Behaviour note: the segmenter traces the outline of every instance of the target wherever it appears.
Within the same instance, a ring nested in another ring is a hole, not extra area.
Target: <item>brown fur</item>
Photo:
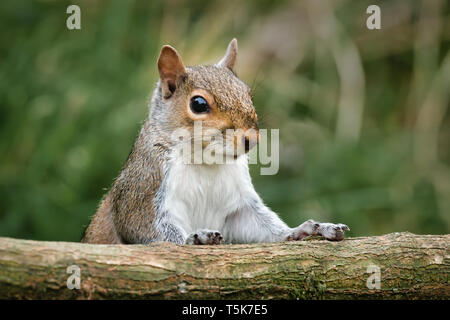
[[[122,242],[119,236],[116,231],[112,218],[112,207],[109,194],[103,200],[100,205],[88,228],[86,230],[82,242],[86,242],[98,244],[118,244]]]

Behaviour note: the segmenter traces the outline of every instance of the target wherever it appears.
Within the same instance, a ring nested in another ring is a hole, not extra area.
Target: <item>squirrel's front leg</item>
[[[276,214],[263,204],[258,197],[254,196],[253,198],[247,200],[248,205],[240,211],[229,216],[226,221],[224,228],[224,234],[227,241],[235,243],[270,242],[276,242],[297,240],[301,240],[307,236],[314,235],[320,235],[329,240],[338,241],[343,240],[344,236],[344,231],[350,230],[349,227],[343,224],[321,223],[310,220],[306,221],[296,228],[289,228]]]

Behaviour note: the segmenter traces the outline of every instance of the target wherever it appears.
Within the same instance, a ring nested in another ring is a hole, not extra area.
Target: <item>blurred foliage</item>
[[[450,65],[450,10],[447,1],[349,1],[162,1],[9,1],[0,2],[1,39],[0,61],[0,235],[32,239],[77,241],[102,197],[119,171],[147,114],[147,103],[157,77],[156,60],[161,46],[167,43],[177,47],[186,64],[213,63],[222,56],[230,39],[235,36],[239,42],[238,74],[253,88],[261,128],[280,128],[280,172],[273,176],[260,176],[258,167],[251,168],[255,186],[267,204],[292,226],[310,218],[322,221],[344,222],[351,227],[353,236],[372,235],[405,230],[417,233],[448,233],[450,225],[450,123],[449,119]],[[376,3],[381,7],[382,30],[367,30],[366,25],[366,7]],[[66,7],[77,3],[81,8],[81,31],[66,29]]]

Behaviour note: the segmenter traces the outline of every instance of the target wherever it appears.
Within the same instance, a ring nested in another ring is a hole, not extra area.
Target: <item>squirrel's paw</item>
[[[316,235],[318,234],[318,230],[321,224],[312,220],[308,220],[296,228],[293,229],[291,233],[287,236],[286,240],[289,241],[294,241],[301,240],[306,237],[312,235]]]
[[[320,225],[320,223],[316,222],[313,220],[309,220],[305,222],[304,222],[296,228],[292,229],[292,231],[286,238],[287,241],[291,241],[302,240],[308,236],[317,235]]]
[[[185,244],[196,245],[219,245],[223,239],[222,235],[217,231],[205,229],[203,229],[189,235],[186,240]]]
[[[344,224],[322,223],[317,222],[313,220],[308,220],[296,228],[293,229],[291,233],[287,236],[286,240],[288,241],[301,240],[308,236],[315,235],[319,235],[324,237],[328,240],[335,241],[340,241],[344,239],[344,231],[351,230],[348,226]]]
[[[318,230],[318,234],[323,236],[324,237],[328,240],[335,241],[340,241],[344,239],[344,231],[349,231],[350,229],[347,225],[343,224],[324,223],[320,223],[319,226]]]

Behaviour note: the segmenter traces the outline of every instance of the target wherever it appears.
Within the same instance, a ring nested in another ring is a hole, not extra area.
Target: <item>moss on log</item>
[[[449,271],[450,259],[449,245],[450,235],[415,235],[408,233],[395,233],[383,236],[352,238],[339,242],[317,240],[269,244],[202,246],[190,246],[167,243],[157,243],[150,245],[96,245],[61,242],[47,242],[0,238],[0,298],[5,299],[214,299],[417,299],[450,299]],[[66,272],[70,265],[77,265],[80,270],[80,289],[67,289],[67,279],[72,275]],[[379,290],[375,286],[379,275]]]

